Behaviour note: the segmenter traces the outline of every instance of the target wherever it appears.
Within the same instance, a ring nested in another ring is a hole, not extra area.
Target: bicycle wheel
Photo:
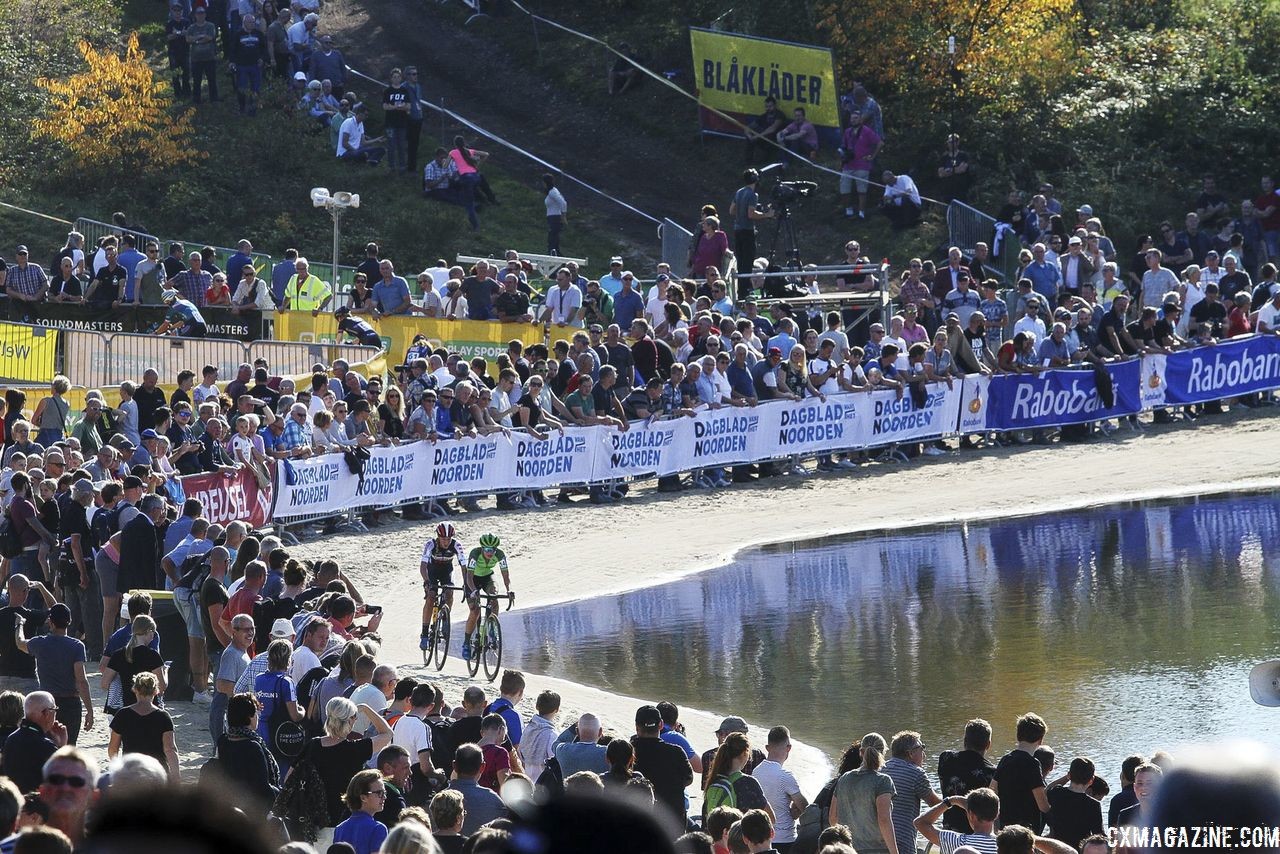
[[[496,679],[500,671],[502,652],[502,641],[500,624],[497,616],[491,613],[484,624],[483,663],[486,677],[492,682]]]
[[[438,610],[435,623],[432,628],[433,651],[436,670],[442,670],[448,655],[450,636],[450,612],[447,605],[442,605]]]
[[[471,635],[471,650],[472,654],[470,658],[466,663],[468,673],[471,677],[475,677],[479,671],[480,667],[482,636],[482,632],[478,630]]]

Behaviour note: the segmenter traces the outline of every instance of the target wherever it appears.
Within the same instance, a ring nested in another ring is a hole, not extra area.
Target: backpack
[[[100,547],[106,544],[112,535],[120,530],[119,520],[123,507],[127,505],[123,502],[118,502],[116,506],[109,510],[100,510],[94,515],[90,525],[95,540]]]
[[[822,807],[816,803],[809,803],[795,822],[796,838],[791,847],[792,854],[815,854],[820,836],[825,827],[825,820]]]
[[[20,535],[17,526],[10,513],[6,512],[0,515],[0,556],[11,559],[22,555],[24,550]]]
[[[193,555],[186,558],[178,569],[179,578],[174,588],[187,588],[196,592],[200,590],[211,569],[208,559],[209,551],[198,555]]]
[[[719,802],[718,806],[722,807],[737,808],[737,795],[733,785],[730,781],[724,778],[718,778],[709,785],[707,789],[707,795],[712,789],[725,793],[725,797]],[[707,809],[710,798],[704,799],[704,813],[710,811]]]
[[[294,758],[300,755],[306,744],[306,733],[301,724],[292,720],[289,715],[285,704],[277,701],[267,722],[267,731],[270,737],[270,747],[275,754],[288,758]],[[273,690],[279,695],[280,682],[286,678],[279,673]]]
[[[292,840],[313,843],[318,839],[319,829],[330,826],[331,820],[328,814],[326,787],[311,759],[305,756],[295,765],[272,805],[271,813],[285,821]]]
[[[433,762],[438,767],[447,770],[451,769],[456,745],[453,744],[450,729],[454,721],[447,718],[443,718],[437,721],[425,721],[431,736]]]

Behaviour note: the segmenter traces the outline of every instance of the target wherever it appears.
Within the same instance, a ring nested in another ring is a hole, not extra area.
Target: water
[[[993,759],[1013,745],[1015,717],[1031,710],[1045,717],[1062,772],[1075,754],[1089,756],[1117,792],[1119,762],[1128,754],[1223,738],[1249,737],[1280,748],[1280,710],[1259,707],[1249,699],[1247,677],[1252,664],[1280,654],[1279,504],[1267,495],[1235,495],[1184,502],[1118,506],[1001,521],[785,544],[747,552],[727,566],[658,587],[503,616],[513,661],[536,671],[635,696],[662,698],[767,725],[785,723],[795,736],[834,755],[868,731],[919,730],[934,771],[939,749],[958,749],[966,720],[982,716],[994,725]],[[882,495],[868,501],[868,514],[883,511],[886,524],[906,497]],[[697,748],[715,744],[711,733],[690,733]],[[729,511],[720,523],[741,523]]]

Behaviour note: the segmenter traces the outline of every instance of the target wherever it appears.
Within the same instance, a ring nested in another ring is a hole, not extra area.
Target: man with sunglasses
[[[66,744],[68,735],[66,727],[56,719],[57,705],[53,694],[43,691],[34,691],[27,695],[24,702],[24,716],[17,728],[4,742],[0,771],[24,791],[32,791],[41,784],[41,770],[46,762],[58,749]]]
[[[85,833],[85,820],[99,777],[98,763],[89,753],[72,746],[58,748],[43,769],[43,779],[38,788],[40,799],[50,808],[47,825],[63,832],[77,850],[83,845]],[[38,772],[42,766],[36,764],[35,768]]]

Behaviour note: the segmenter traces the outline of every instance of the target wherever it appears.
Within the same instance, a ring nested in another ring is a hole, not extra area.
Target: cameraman
[[[762,207],[759,202],[759,196],[756,188],[760,178],[759,172],[754,168],[748,168],[744,174],[744,185],[736,191],[728,213],[733,217],[734,239],[734,249],[740,268],[753,264],[756,258],[756,240],[755,221],[776,218],[776,211],[771,208]]]

